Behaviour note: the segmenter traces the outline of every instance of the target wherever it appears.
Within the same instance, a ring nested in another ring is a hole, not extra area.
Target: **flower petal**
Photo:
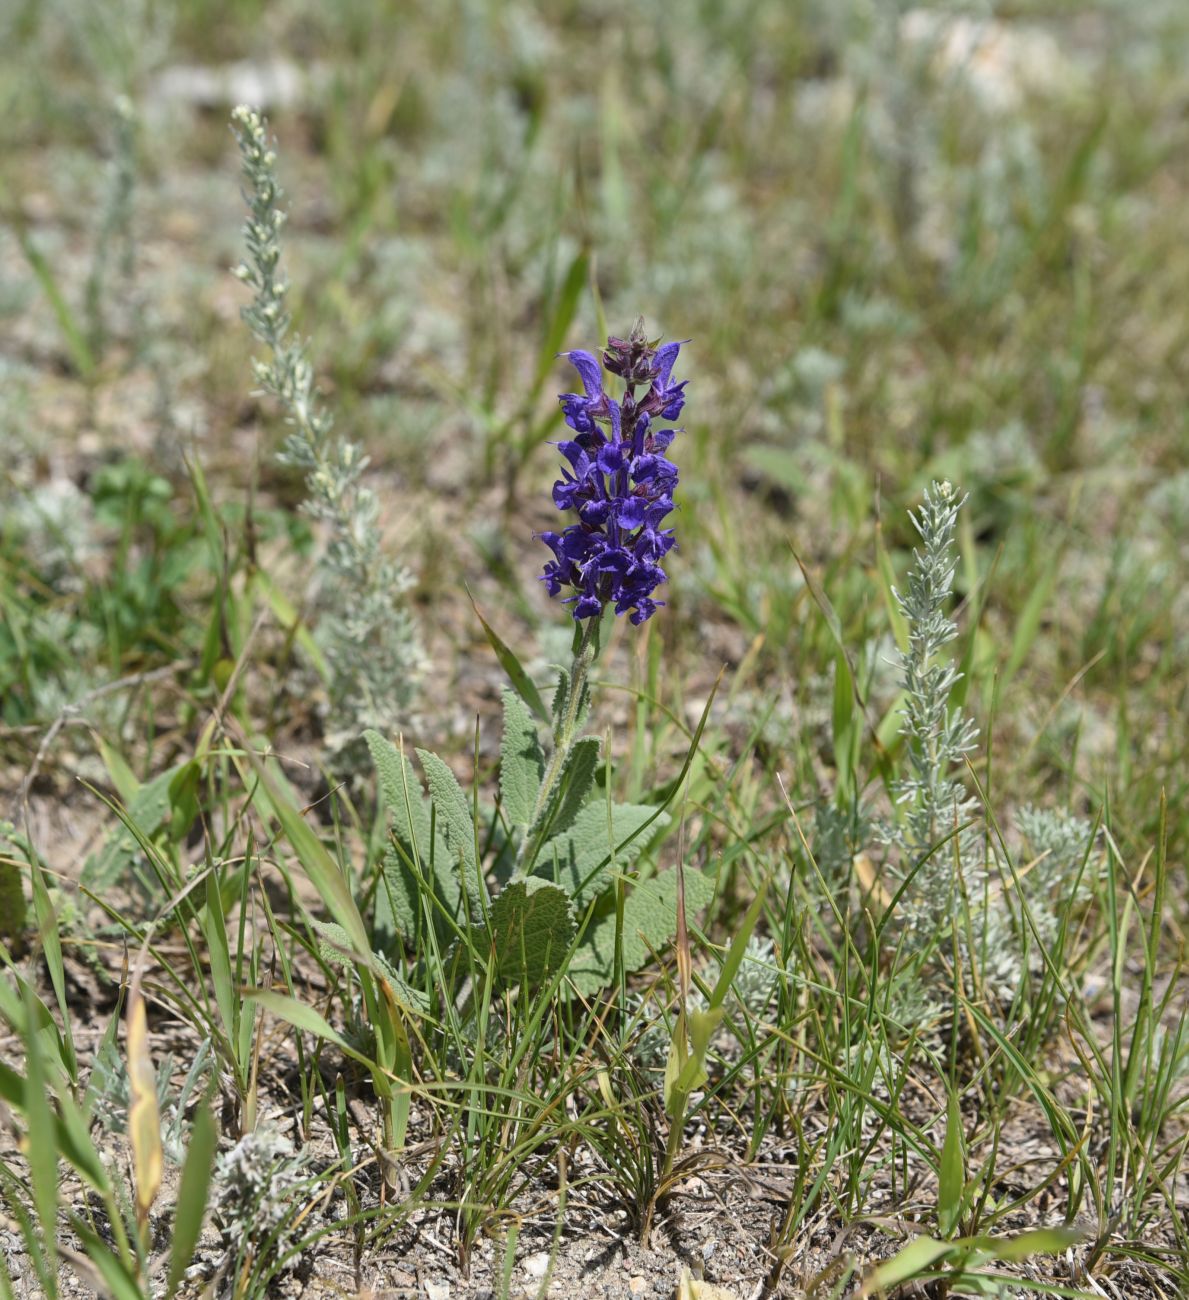
[[[602,395],[602,373],[597,359],[589,352],[582,350],[572,350],[561,354],[566,357],[578,372],[584,386],[587,397],[593,399]]]

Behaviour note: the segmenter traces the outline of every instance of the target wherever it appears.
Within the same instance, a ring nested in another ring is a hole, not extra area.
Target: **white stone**
[[[524,1270],[532,1277],[539,1279],[544,1277],[549,1268],[550,1260],[550,1252],[542,1251],[526,1257],[522,1263]]]

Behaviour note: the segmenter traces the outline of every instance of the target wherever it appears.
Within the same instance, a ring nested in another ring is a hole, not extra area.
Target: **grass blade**
[[[947,1122],[939,1169],[938,1226],[942,1236],[948,1238],[955,1232],[960,1221],[965,1183],[965,1158],[963,1124],[956,1090],[947,1084]]]
[[[57,1169],[58,1148],[55,1139],[54,1120],[48,1097],[48,1087],[39,1037],[35,1029],[36,1013],[33,993],[27,984],[23,984],[26,1032],[24,1036],[26,1071],[23,1100],[27,1130],[27,1157],[32,1197],[40,1225],[47,1264],[45,1280],[52,1300],[57,1294],[54,1254],[57,1240],[58,1182]]]
[[[217,1145],[217,1129],[208,1103],[204,1101],[199,1107],[192,1122],[190,1141],[181,1175],[174,1221],[166,1294],[167,1300],[173,1300],[199,1239],[206,1208]]]
[[[138,969],[129,991],[126,1032],[127,1063],[130,1093],[128,1113],[128,1131],[133,1154],[137,1217],[142,1235],[147,1240],[150,1210],[160,1189],[163,1172],[163,1156],[155,1074],[149,1049],[145,1004],[140,988],[140,973]]]
[[[548,726],[552,724],[552,716],[541,695],[516,656],[485,619],[468,590],[468,596],[477,617],[494,652],[515,690],[538,718]]]

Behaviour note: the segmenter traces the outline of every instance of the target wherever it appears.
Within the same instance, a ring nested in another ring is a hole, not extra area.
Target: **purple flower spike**
[[[654,590],[667,579],[659,561],[675,546],[673,531],[660,526],[673,509],[679,470],[665,455],[678,430],[656,428],[657,420],[674,421],[683,409],[685,382],[671,383],[672,372],[682,344],[675,342],[658,347],[647,340],[641,319],[627,338],[609,338],[600,363],[592,353],[578,349],[563,354],[577,370],[584,392],[562,394],[559,398],[566,423],[577,437],[557,444],[570,467],[554,485],[553,500],[560,510],[575,510],[579,520],[562,531],[539,534],[554,554],[540,578],[554,597],[569,589],[566,599],[576,620],[598,617],[609,604],[639,626],[664,603],[653,599]],[[611,400],[604,388],[604,371],[619,377],[627,388],[620,401]]]

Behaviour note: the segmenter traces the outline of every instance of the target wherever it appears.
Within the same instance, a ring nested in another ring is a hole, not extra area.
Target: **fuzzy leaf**
[[[406,757],[389,741],[374,730],[367,730],[364,735],[376,769],[381,800],[391,816],[393,827],[399,839],[422,861],[428,858],[430,851],[430,813],[419,781]]]
[[[573,746],[562,771],[558,789],[560,793],[553,809],[547,809],[543,820],[550,834],[555,837],[573,826],[592,788],[600,752],[600,740],[594,736],[581,738]],[[604,828],[606,823],[605,808],[602,813]]]
[[[671,870],[631,887],[624,904],[623,969],[629,973],[643,967],[650,959],[653,952],[666,946],[674,937],[677,928],[676,909],[677,874]],[[578,992],[585,994],[594,993],[611,983],[614,972],[616,917],[613,910],[593,921],[566,974]],[[692,915],[707,906],[714,896],[715,879],[698,871],[685,871],[686,913]]]
[[[501,750],[500,785],[503,810],[511,826],[527,828],[532,820],[544,770],[544,761],[534,720],[529,709],[517,694],[507,689],[503,692],[504,722]]]
[[[371,969],[382,989],[386,989],[387,996],[405,1011],[411,1011],[424,1014],[429,1010],[429,1001],[425,994],[409,985],[395,966],[381,954],[374,954]]]
[[[430,808],[420,781],[407,758],[389,741],[371,729],[364,734],[376,768],[381,801],[391,816],[392,828],[408,860],[397,849],[389,848],[384,855],[381,880],[376,889],[373,926],[377,946],[386,950],[393,948],[399,937],[415,944],[422,924],[423,888],[409,862],[417,862],[442,906],[430,906],[440,939],[449,931],[445,914],[455,916],[462,891],[442,828],[432,835]]]
[[[531,877],[509,884],[495,899],[491,908],[492,943],[495,952],[499,979],[505,985],[538,985],[553,976],[565,960],[573,938],[574,926],[569,899],[562,889],[541,879]]]
[[[462,881],[473,910],[479,908],[479,879],[475,839],[475,828],[471,809],[466,796],[453,773],[445,762],[429,751],[418,749],[417,753],[427,780],[431,798],[437,817],[437,825],[443,835],[451,866],[457,865],[461,872]]]
[[[401,939],[416,940],[420,915],[417,880],[413,872],[396,849],[390,846],[384,852],[381,868],[381,876],[376,889],[373,913],[373,930],[376,947],[385,950],[392,949]]]
[[[657,808],[641,805],[617,804],[612,807],[610,831],[606,807],[600,802],[581,808],[568,830],[548,841],[540,851],[535,875],[555,879],[569,893],[579,911],[607,887],[607,871],[614,846],[616,867],[623,869],[631,865],[644,847],[646,836],[639,833],[652,817],[657,827],[665,826],[670,819],[664,812],[657,816]]]
[[[555,730],[559,725],[566,708],[570,684],[570,677],[568,671],[563,668],[559,668],[557,682],[552,701],[552,720]]]
[[[321,922],[316,920],[312,923],[319,936],[318,947],[320,959],[327,964],[348,971],[352,970],[357,960],[356,956],[352,950],[348,934],[340,925],[330,922]]]
[[[427,1001],[423,994],[409,986],[394,965],[379,952],[361,958],[350,950],[349,937],[342,927],[334,923],[314,920],[312,924],[318,935],[318,948],[321,959],[328,964],[348,971],[357,965],[365,966],[377,979],[387,982],[395,1000],[407,1008],[422,1012],[427,1010]]]

